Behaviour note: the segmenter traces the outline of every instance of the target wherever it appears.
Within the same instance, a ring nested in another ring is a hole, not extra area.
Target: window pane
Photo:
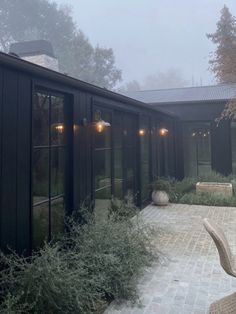
[[[135,151],[133,147],[128,147],[130,148],[125,148],[125,152],[126,168],[126,195],[129,194],[133,195],[134,193],[134,187],[135,169]]]
[[[33,142],[34,146],[44,146],[49,144],[49,96],[40,93],[36,93],[34,96],[33,107]]]
[[[124,145],[127,146],[135,146],[136,142],[136,137],[137,131],[136,124],[136,120],[133,116],[127,115],[125,115],[124,118]]]
[[[64,143],[65,126],[64,123],[64,99],[63,97],[59,97],[51,96],[51,145],[63,145]]]
[[[210,131],[210,123],[203,122],[201,123],[185,123],[183,127],[183,131],[184,137],[183,135],[184,149],[184,158],[185,176],[194,176],[211,173],[211,154]]]
[[[114,142],[114,147],[117,148],[121,148],[123,143],[123,131],[124,133],[123,126],[123,121],[122,114],[117,112],[116,112],[114,116],[114,126],[113,130]]]
[[[142,125],[141,123],[141,128],[143,131],[142,135],[140,135],[141,155],[141,185],[142,189],[141,194],[142,200],[148,199],[149,195],[149,184],[150,182],[149,165],[149,122],[148,118],[143,118]]]
[[[34,204],[42,201],[49,198],[49,149],[45,148],[47,149],[36,149],[34,150],[33,159],[33,192]]]
[[[46,203],[36,206],[33,207],[33,248],[37,248],[42,246],[44,242],[48,240],[49,222],[49,204],[47,201]]]
[[[56,237],[64,231],[64,221],[65,213],[64,200],[63,198],[59,198],[57,199],[52,201],[51,204],[51,227],[52,237]]]
[[[56,148],[56,147],[51,149],[51,197],[58,195],[64,194],[64,179],[65,181],[64,174],[65,165],[64,152],[64,148]]]
[[[122,159],[122,149],[119,148],[114,150],[114,193],[115,197],[122,198],[123,194],[122,190],[123,184],[123,178]]]
[[[111,127],[107,126],[100,132],[99,133],[96,129],[95,132],[95,138],[94,142],[95,148],[110,148],[111,146]],[[101,119],[107,122],[111,123],[111,118],[109,113],[103,112],[101,114]]]
[[[111,150],[101,150],[99,151],[95,151],[95,166],[94,164],[95,170],[95,188],[96,190],[106,186],[110,186],[111,184]]]

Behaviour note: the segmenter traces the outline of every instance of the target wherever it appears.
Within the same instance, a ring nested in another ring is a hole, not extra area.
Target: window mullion
[[[48,166],[49,172],[49,184],[48,188],[49,202],[49,225],[48,236],[49,242],[51,239],[51,136],[52,138],[51,131],[51,108],[52,104],[51,100],[51,96],[50,95],[49,102],[49,168]]]

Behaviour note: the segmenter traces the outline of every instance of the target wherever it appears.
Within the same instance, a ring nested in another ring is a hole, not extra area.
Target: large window
[[[64,224],[64,199],[65,191],[64,187],[65,175],[65,130],[64,107],[64,97],[38,92],[34,94],[33,109],[33,216],[33,240],[33,248],[41,246],[45,240],[49,240],[63,230]]]
[[[212,169],[211,164],[211,152],[210,129],[210,123],[206,122],[197,122],[192,123],[184,123],[183,128],[183,134],[184,156],[184,164],[185,176],[196,176],[210,173]]]
[[[141,197],[142,201],[144,201],[149,198],[150,186],[150,133],[149,118],[147,117],[142,117],[142,119],[140,124],[139,137],[140,135],[141,161]]]
[[[111,190],[112,186],[111,175],[111,156],[112,152],[111,141],[111,127],[108,126],[101,130],[95,130],[94,135],[94,161],[95,183],[95,206],[98,211],[106,209],[110,199],[111,199]],[[111,124],[111,115],[109,112],[98,110],[96,110],[94,114],[99,114],[104,121]]]
[[[96,117],[111,125],[101,129],[95,128],[94,143],[94,162],[95,184],[95,203],[96,213],[102,212],[108,205],[112,195],[118,198],[122,199],[128,194],[135,198],[136,190],[136,169],[137,127],[137,117],[131,114],[117,111],[110,111],[96,107],[94,110],[94,119],[96,122]]]
[[[115,112],[114,117],[113,124],[114,124],[113,128],[114,140],[114,196],[118,198],[123,198],[123,191],[124,177],[124,173],[123,160],[124,162],[123,149],[124,140],[123,137],[124,132],[123,125],[123,114],[119,112]]]
[[[135,199],[136,195],[135,196],[136,188],[136,168],[137,154],[136,147],[137,131],[136,118],[131,115],[126,114],[125,116],[124,114],[124,124],[123,128],[124,140],[124,158],[123,156],[124,162],[124,189],[125,195],[130,195],[134,197]]]

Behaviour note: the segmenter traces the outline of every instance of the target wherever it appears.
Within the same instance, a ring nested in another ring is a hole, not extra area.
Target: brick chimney
[[[54,54],[53,48],[51,43],[49,41],[43,40],[36,40],[32,41],[29,41],[19,42],[11,44],[9,51],[10,54],[15,54],[20,57],[20,58],[25,60],[36,64],[53,70],[55,71],[59,71],[58,61]]]

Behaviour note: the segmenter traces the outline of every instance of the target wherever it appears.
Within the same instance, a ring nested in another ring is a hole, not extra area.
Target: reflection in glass
[[[65,133],[64,110],[64,96],[54,96],[49,94],[35,93],[34,97],[33,112],[33,142],[34,146],[33,151],[33,200],[34,204],[33,213],[33,247],[36,248],[43,244],[44,240],[51,239],[52,234],[50,229],[54,235],[62,230],[62,226],[64,222],[64,204],[65,166]],[[49,225],[51,220],[51,225]]]
[[[126,167],[126,194],[130,194],[134,196],[134,182],[135,164],[135,152],[134,147],[126,147],[125,151]]]
[[[137,130],[136,119],[134,116],[130,115],[125,115],[124,118],[124,165],[125,195],[130,195],[135,198],[135,181],[136,161],[136,144]]]
[[[53,196],[60,195],[64,193],[64,173],[65,165],[64,152],[64,148],[52,148],[51,153],[51,196]]]
[[[102,132],[99,132],[95,131],[95,139],[94,141],[95,149],[98,148],[110,148],[111,146],[111,127],[105,127]],[[102,112],[102,119],[106,122],[112,123],[111,122],[110,115],[104,112]]]
[[[142,191],[141,196],[142,200],[146,200],[149,196],[150,188],[149,190],[150,178],[149,159],[149,152],[150,148],[149,141],[149,131],[148,133],[149,127],[149,122],[148,118],[143,118],[142,120],[142,124],[141,128],[147,130],[144,135],[140,137],[141,155],[141,179]]]
[[[33,192],[34,204],[42,201],[49,198],[49,149],[45,148],[43,149],[36,149],[34,150],[33,159]]]
[[[58,199],[51,201],[51,229],[52,237],[56,237],[62,233],[63,233],[64,229],[64,220],[65,216],[64,205],[64,199],[62,198],[58,198]]]
[[[118,198],[122,198],[123,196],[123,191],[122,193],[123,185],[123,178],[122,159],[122,149],[118,148],[117,148],[115,149],[114,150],[114,196]]]
[[[64,143],[64,135],[65,131],[64,118],[64,107],[63,109],[64,98],[60,97],[51,96],[51,145],[63,145]]]
[[[210,130],[210,123],[204,122],[198,123],[189,123],[185,123],[183,127],[184,157],[185,176],[196,176],[204,174],[209,174],[211,171],[211,153]]]
[[[50,96],[39,93],[34,94],[33,111],[33,140],[34,146],[43,146],[48,145],[49,141],[49,97]]]
[[[40,205],[34,206],[33,209],[33,246],[34,248],[38,248],[42,246],[44,242],[48,240],[49,228],[49,202],[47,202]]]
[[[103,215],[106,215],[107,207],[110,203],[111,195],[111,190],[112,186],[111,181],[111,131],[112,127],[105,127],[102,132],[98,132],[95,128],[94,137],[94,144],[95,148],[94,155],[94,162],[95,184],[95,215],[96,219],[102,219]],[[111,124],[111,114],[103,110],[99,110],[100,114],[99,118]]]
[[[106,186],[110,186],[111,184],[111,150],[98,150],[96,151],[95,152],[95,166],[94,164],[95,172],[95,189],[99,189]]]

